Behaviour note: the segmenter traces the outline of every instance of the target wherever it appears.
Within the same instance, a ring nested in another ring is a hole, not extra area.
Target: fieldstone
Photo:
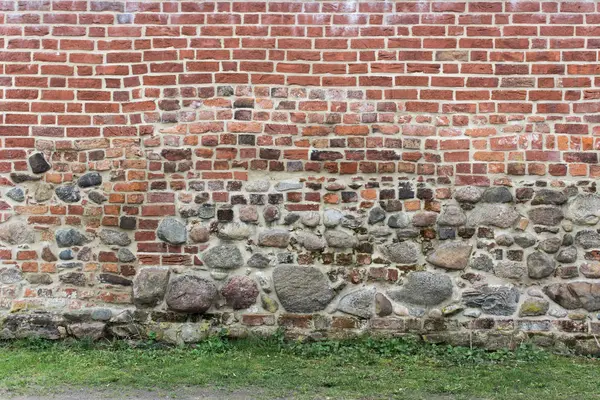
[[[505,316],[512,315],[516,310],[519,300],[519,292],[515,287],[509,286],[491,286],[485,285],[480,287],[468,289],[462,293],[462,298],[466,306],[471,307],[478,307],[487,314]]]
[[[319,213],[318,212],[310,211],[311,212],[306,212],[302,214],[300,219],[302,224],[308,227],[313,228],[319,225],[321,218]]]
[[[0,225],[0,240],[10,245],[16,245],[29,244],[34,243],[35,239],[35,233],[29,224],[22,221],[10,221],[10,220],[1,224]]]
[[[579,271],[587,278],[592,279],[596,279],[600,278],[600,263],[596,262],[586,262],[582,264],[581,265]]]
[[[51,275],[47,273],[31,273],[33,274],[28,274],[25,278],[30,284],[35,285],[48,285],[53,283],[53,280]]]
[[[326,231],[324,236],[326,240],[329,247],[336,248],[353,248],[358,245],[358,241],[356,237],[341,231],[337,231]]]
[[[540,241],[539,249],[547,253],[552,254],[556,253],[560,248],[562,244],[563,240],[561,238],[557,237],[553,237],[545,239],[541,243]]]
[[[76,186],[70,185],[65,185],[56,187],[55,192],[58,198],[63,201],[69,203],[73,203],[77,202],[81,200],[81,196],[79,190]]]
[[[380,250],[383,255],[390,261],[394,263],[409,265],[415,264],[417,262],[420,252],[417,245],[415,243],[408,241],[398,242],[384,245],[380,246]]]
[[[276,267],[273,272],[273,279],[275,290],[281,304],[287,312],[298,313],[309,313],[323,310],[331,301],[335,295],[326,276],[321,271],[314,267],[283,264]]]
[[[245,190],[248,192],[266,192],[270,189],[270,184],[269,180],[264,179],[262,180],[254,180],[248,181],[245,185]]]
[[[217,236],[224,240],[243,240],[247,239],[251,236],[252,232],[250,228],[247,224],[243,223],[234,222],[232,223],[219,224],[217,231]]]
[[[242,222],[249,223],[256,223],[258,220],[258,211],[256,206],[241,206],[239,212],[239,217]]]
[[[309,251],[322,251],[327,246],[327,242],[324,238],[310,232],[299,231],[295,235],[296,241]]]
[[[366,319],[373,317],[375,313],[375,302],[376,288],[374,287],[356,290],[347,294],[340,299],[337,309],[345,313]]]
[[[59,280],[64,283],[76,286],[78,286],[82,287],[86,285],[87,281],[87,279],[84,273],[78,272],[70,272],[59,275]]]
[[[508,188],[501,186],[497,187],[490,187],[485,190],[482,196],[481,201],[485,203],[510,203],[514,200],[512,194]]]
[[[199,224],[194,224],[190,230],[189,235],[191,240],[196,243],[204,243],[210,240],[210,234],[209,229]]]
[[[107,197],[102,194],[102,193],[96,191],[92,191],[88,193],[88,198],[93,202],[97,204],[101,204],[107,201]]]
[[[43,182],[39,182],[36,186],[34,194],[34,198],[36,202],[41,203],[47,201],[51,199],[54,193],[54,189],[53,185]]]
[[[279,308],[279,304],[272,298],[266,294],[262,293],[260,297],[261,299],[261,304],[263,308],[264,309],[268,312],[273,313],[277,312]]]
[[[520,217],[520,216],[514,207],[508,204],[499,203],[495,204],[487,203],[483,203],[475,207],[469,214],[467,218],[467,226],[476,228],[480,226],[493,226],[501,228],[508,228],[514,225]]]
[[[596,193],[583,193],[577,195],[571,202],[568,209],[568,214],[574,223],[585,225],[596,225],[600,220],[600,194]]]
[[[6,192],[6,196],[14,201],[19,202],[23,202],[25,199],[25,195],[23,189],[19,187],[15,187]]]
[[[337,226],[341,221],[343,217],[343,215],[339,210],[335,209],[326,209],[323,215],[323,222],[326,228],[333,228]]]
[[[485,254],[480,254],[471,258],[469,263],[469,267],[478,270],[482,271],[489,272],[494,268],[494,264],[492,259],[489,255]]]
[[[281,181],[276,184],[275,187],[276,190],[281,192],[295,190],[301,190],[303,187],[303,183],[296,181],[288,180],[284,180],[286,181]]]
[[[269,247],[285,248],[289,245],[290,237],[290,232],[286,230],[282,229],[273,229],[271,230],[263,231],[259,233],[258,239],[258,243],[260,246]]]
[[[267,223],[278,221],[281,215],[278,207],[273,205],[269,205],[264,208],[263,212],[263,216],[266,222],[269,222]]]
[[[562,244],[562,246],[569,246],[573,245],[574,241],[573,235],[569,233],[567,233],[563,235]]]
[[[391,215],[388,219],[388,226],[391,228],[399,229],[403,229],[409,227],[411,222],[409,215],[403,212],[402,212]]]
[[[299,219],[300,221],[300,214],[293,212],[285,215],[284,220],[284,224],[287,225],[292,225],[298,221]]]
[[[416,227],[425,227],[435,225],[438,215],[437,213],[429,211],[419,211],[413,215],[412,220],[412,224]]]
[[[197,214],[199,218],[204,219],[213,219],[216,213],[216,209],[215,205],[211,204],[202,204],[197,210]]]
[[[390,316],[393,312],[393,306],[390,300],[386,296],[381,293],[377,293],[375,297],[375,313],[380,317]]]
[[[529,233],[525,233],[520,235],[515,236],[515,243],[522,248],[528,248],[532,246],[537,242],[537,237]]]
[[[256,268],[263,269],[268,267],[271,265],[272,259],[269,257],[261,253],[254,253],[248,260],[247,265],[251,268]]]
[[[101,273],[100,275],[99,273],[99,278],[100,282],[109,284],[114,285],[126,286],[130,286],[132,285],[132,281],[131,280],[121,276],[117,275],[109,274],[105,273]]]
[[[215,284],[210,280],[196,276],[190,275],[181,275],[172,278],[168,286],[165,297],[168,308],[174,311],[188,313],[204,313],[210,308],[218,293]]]
[[[48,246],[45,246],[42,250],[41,258],[45,261],[48,262],[52,262],[57,261],[57,258]]]
[[[568,198],[564,193],[558,191],[547,189],[541,189],[535,193],[535,196],[531,202],[531,205],[561,205],[567,202]]]
[[[19,268],[11,266],[7,267],[0,268],[0,283],[5,284],[13,284],[18,282],[22,280],[23,278],[21,271]]]
[[[162,220],[159,225],[157,230],[157,234],[158,238],[165,242],[169,243],[173,245],[178,245],[186,243],[187,239],[187,233],[185,224],[176,219],[177,218],[167,217]]]
[[[381,222],[385,221],[386,216],[386,212],[381,208],[379,207],[375,207],[370,210],[368,220],[368,224],[372,225]]]
[[[353,230],[360,228],[363,224],[363,219],[359,217],[357,217],[351,214],[345,214],[342,218],[340,223],[342,227]]]
[[[549,309],[549,303],[547,300],[540,298],[528,298],[522,303],[519,312],[519,317],[525,317],[545,315]]]
[[[104,229],[99,232],[99,237],[102,243],[109,246],[113,245],[122,246],[127,246],[131,244],[131,240],[127,234],[127,233],[115,230],[109,229]]]
[[[226,244],[224,245],[219,245],[211,248],[203,254],[203,261],[209,268],[230,270],[240,268],[245,264],[241,252],[237,246],[230,244]]]
[[[81,176],[78,180],[78,185],[79,187],[84,188],[95,186],[102,184],[102,176],[97,172],[90,172]]]
[[[270,274],[266,274],[260,271],[259,271],[255,273],[255,276],[262,291],[266,293],[271,293],[272,289],[272,281],[270,277]]]
[[[549,256],[539,251],[530,254],[527,258],[528,277],[535,279],[541,279],[549,276],[553,274],[556,268],[556,264],[554,260]]]
[[[389,297],[393,300],[419,306],[431,306],[439,304],[446,300],[452,296],[453,288],[452,280],[448,275],[440,273],[434,273],[426,271],[419,271],[409,273],[404,284],[398,289],[392,289],[387,292]]]
[[[57,243],[58,247],[64,247],[81,246],[91,241],[86,236],[77,230],[72,228],[65,229],[60,229],[55,232],[55,239]]]
[[[466,224],[466,216],[462,208],[456,205],[451,204],[443,207],[442,211],[437,221],[438,225],[443,226],[458,226]]]
[[[251,278],[247,276],[235,276],[230,278],[221,290],[222,296],[227,300],[227,304],[231,305],[233,309],[245,309],[256,303],[259,292],[256,282]]]
[[[578,232],[575,236],[575,242],[579,245],[585,249],[596,248],[600,248],[600,235],[597,231],[591,230],[583,230]]]
[[[70,249],[63,249],[59,254],[59,258],[62,260],[72,260],[74,257],[73,251]]]
[[[438,246],[433,253],[429,254],[426,259],[428,262],[436,266],[453,270],[462,270],[466,268],[472,249],[472,245],[465,242],[456,241],[458,242],[446,242]]]
[[[499,261],[494,267],[494,273],[497,277],[507,279],[519,279],[523,277],[525,273],[525,268],[523,264],[519,262],[505,260],[503,261]]]
[[[33,173],[38,174],[46,172],[51,169],[51,165],[47,161],[42,153],[35,153],[30,156],[28,160],[30,166]]]
[[[78,323],[73,323],[68,326],[68,330],[71,335],[77,339],[86,339],[96,341],[104,337],[106,328],[106,324],[102,322],[82,322]]]
[[[470,203],[476,203],[480,201],[482,197],[483,193],[481,189],[477,187],[473,186],[465,186],[455,190],[454,195],[455,200],[459,202]]]
[[[572,246],[568,247],[560,250],[556,256],[556,260],[562,263],[572,263],[576,261],[577,257],[578,256],[576,247]]]
[[[544,292],[549,298],[564,308],[569,310],[583,308],[589,311],[596,311],[600,310],[600,282],[572,282],[568,283],[556,283],[545,287]]]
[[[529,218],[533,223],[537,225],[552,226],[560,224],[560,223],[564,217],[563,212],[560,208],[556,207],[548,206],[543,206],[541,207],[537,207],[530,209],[529,214]]]
[[[125,248],[119,248],[117,255],[119,262],[124,263],[128,263],[132,262],[136,260],[136,257],[129,249]]]
[[[91,248],[86,246],[87,247],[84,247],[78,252],[77,259],[81,261],[90,261],[92,257],[92,252]]]

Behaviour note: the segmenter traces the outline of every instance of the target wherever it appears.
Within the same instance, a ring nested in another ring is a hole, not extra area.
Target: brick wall
[[[600,129],[600,5],[593,1],[285,1],[277,2],[0,0],[0,182],[2,186],[0,238],[0,309],[8,316],[0,336],[22,336],[37,332],[49,337],[136,333],[131,324],[147,327],[163,320],[172,325],[162,334],[170,340],[196,340],[201,333],[182,335],[181,324],[193,324],[199,312],[219,326],[271,329],[278,325],[300,330],[447,330],[440,338],[454,338],[449,332],[499,328],[512,332],[587,332],[596,326],[576,318],[596,310],[596,275],[600,276],[597,226],[600,204],[594,181],[600,173],[597,148]]]

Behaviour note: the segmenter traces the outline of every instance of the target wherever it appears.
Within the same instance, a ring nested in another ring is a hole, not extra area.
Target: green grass
[[[374,399],[389,398],[416,399],[566,399],[571,398],[600,399],[600,369],[597,359],[557,356],[525,345],[513,352],[507,351],[487,352],[483,350],[425,344],[402,338],[315,342],[311,343],[285,342],[281,338],[229,340],[216,337],[192,347],[166,347],[150,341],[134,344],[121,341],[103,343],[26,341],[0,343],[0,393],[54,392],[59,388],[67,388],[172,389],[187,386],[249,390],[259,398],[289,397],[294,398]]]

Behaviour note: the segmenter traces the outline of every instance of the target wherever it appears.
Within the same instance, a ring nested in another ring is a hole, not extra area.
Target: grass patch
[[[488,352],[480,349],[424,344],[406,338],[378,339],[369,338],[344,341],[329,341],[305,343],[284,341],[280,335],[267,339],[228,340],[217,336],[194,346],[184,347],[169,347],[152,341],[132,343],[121,341],[94,343],[78,341],[72,342],[23,341],[0,343],[0,393],[26,393],[31,390],[52,392],[65,388],[167,389],[172,390],[185,386],[196,386],[232,390],[256,390],[257,398],[291,397],[295,399],[323,397],[354,399],[402,398],[407,399],[558,399],[573,398],[600,399],[600,370],[597,359],[557,356],[526,345],[514,351]]]

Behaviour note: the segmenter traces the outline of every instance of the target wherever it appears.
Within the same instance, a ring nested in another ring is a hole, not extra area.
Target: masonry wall
[[[0,171],[2,222],[0,226],[0,337],[143,336],[151,332],[170,342],[194,341],[224,327],[233,335],[253,331],[267,333],[284,326],[291,335],[418,334],[429,340],[496,347],[511,346],[529,338],[544,346],[565,343],[587,353],[599,350],[591,336],[600,330],[596,313],[600,308],[600,196],[596,192],[600,122],[600,5],[593,1],[286,1],[278,2],[1,0],[0,7]]]

